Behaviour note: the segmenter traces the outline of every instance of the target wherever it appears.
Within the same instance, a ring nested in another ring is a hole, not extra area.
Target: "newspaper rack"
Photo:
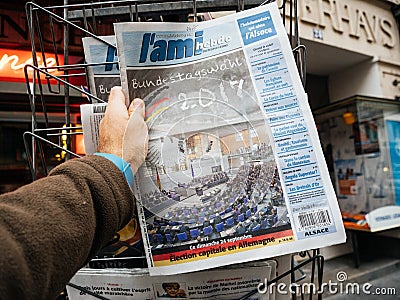
[[[47,174],[48,167],[44,153],[48,147],[64,152],[65,159],[81,156],[72,151],[71,137],[75,135],[82,135],[81,126],[72,126],[71,115],[71,93],[76,93],[86,97],[81,103],[103,102],[87,88],[73,83],[76,78],[85,78],[87,83],[87,74],[88,68],[95,65],[86,63],[69,64],[70,34],[77,31],[81,36],[90,36],[113,47],[116,47],[104,40],[100,36],[108,33],[100,25],[109,22],[132,21],[143,21],[150,20],[161,21],[170,19],[179,20],[187,20],[188,16],[192,16],[196,21],[202,20],[207,13],[230,10],[239,11],[269,3],[275,1],[247,0],[233,0],[213,1],[207,0],[179,1],[173,0],[167,1],[136,1],[108,1],[91,3],[69,4],[66,0],[62,6],[41,7],[33,2],[27,2],[26,9],[29,31],[31,39],[33,64],[25,66],[25,75],[32,116],[32,130],[24,133],[24,140],[29,166],[33,180]],[[298,29],[297,9],[298,0],[291,1],[283,0],[280,8],[282,12],[284,25],[288,27],[289,36],[295,59],[303,85],[305,85],[306,71],[306,51],[305,46],[300,44]],[[272,284],[285,277],[289,276],[292,283],[302,280],[305,276],[296,277],[297,272],[305,265],[312,264],[311,282],[317,281],[318,288],[322,283],[324,259],[319,253],[319,249],[299,254],[304,257],[309,257],[297,265],[292,254],[290,269],[267,283]],[[46,97],[50,94],[62,96],[65,115],[65,127],[51,128],[48,121]],[[40,24],[44,17],[48,22],[51,41],[51,51],[54,55],[56,63],[49,67],[46,62],[46,51],[50,48],[45,46],[43,28]],[[71,283],[68,285],[99,299],[108,299]],[[60,41],[56,41],[55,32],[56,26],[60,26],[64,34]],[[44,114],[44,128],[40,128],[38,120],[39,113]],[[246,299],[258,292],[255,290],[239,299]],[[63,51],[63,62],[60,62],[60,47]],[[57,70],[57,75],[53,75],[51,71]],[[322,299],[322,294],[318,294],[318,299]],[[294,292],[292,299],[297,298]],[[104,61],[103,65],[110,64]]]

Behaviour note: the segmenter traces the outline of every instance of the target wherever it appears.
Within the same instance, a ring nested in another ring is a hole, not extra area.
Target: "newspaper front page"
[[[128,99],[142,98],[146,105],[146,119],[150,136],[148,157],[136,175],[135,193],[138,203],[139,215],[150,274],[155,275],[182,273],[265,258],[345,242],[345,235],[338,205],[328,173],[308,101],[300,80],[288,39],[276,3],[259,7],[210,21],[197,23],[115,23],[115,30],[120,66],[122,87]]]

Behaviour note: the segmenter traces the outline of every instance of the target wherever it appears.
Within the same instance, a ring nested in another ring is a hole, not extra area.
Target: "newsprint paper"
[[[148,157],[136,175],[135,195],[137,199],[138,212],[150,275],[164,275],[188,272],[271,257],[344,242],[345,235],[337,200],[330,180],[306,94],[301,83],[286,33],[276,3],[263,6],[210,21],[195,23],[115,23],[115,30],[120,67],[122,87],[128,99],[142,98],[146,105],[146,119],[150,136]]]
[[[108,299],[177,299],[238,299],[245,296],[252,292],[255,294],[246,299],[259,300],[272,300],[276,299],[276,285],[271,285],[267,287],[262,286],[277,276],[277,262],[272,260],[262,262],[239,265],[230,268],[216,269],[192,273],[167,276],[149,276],[148,269],[90,269],[84,268],[78,271],[70,282]],[[67,285],[68,295],[71,300],[88,299],[88,294]]]
[[[90,89],[91,94],[103,101],[107,103],[110,91],[113,86],[121,86],[117,53],[115,43],[116,45],[115,36],[101,36],[99,40],[92,37],[86,37],[82,39],[86,63],[89,65],[87,69]],[[113,47],[108,44],[114,45]]]

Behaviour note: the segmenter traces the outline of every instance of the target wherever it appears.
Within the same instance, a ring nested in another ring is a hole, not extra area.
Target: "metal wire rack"
[[[86,3],[64,0],[63,5],[42,7],[31,1],[25,5],[32,50],[32,64],[25,65],[25,76],[32,116],[32,130],[24,133],[24,140],[29,166],[33,180],[46,175],[51,167],[47,164],[44,152],[49,147],[63,153],[64,160],[81,156],[73,151],[71,139],[75,136],[81,134],[82,127],[75,125],[72,119],[74,104],[71,100],[73,94],[79,95],[81,100],[80,104],[104,101],[95,96],[89,88],[76,82],[88,82],[88,68],[99,64],[87,64],[81,59],[72,63],[71,57],[78,53],[82,53],[81,38],[87,36],[95,38],[111,47],[116,47],[100,37],[113,34],[112,24],[116,22],[128,21],[135,22],[158,21],[187,21],[190,15],[196,21],[201,21],[205,14],[212,12],[227,11],[240,11],[272,2],[275,0],[262,1],[258,0],[197,0],[179,1],[175,0],[161,1],[103,1]],[[287,30],[294,56],[303,85],[305,86],[306,70],[306,47],[300,43],[298,24],[298,0],[282,0],[278,2],[284,23]],[[312,264],[311,282],[317,281],[317,286],[321,287],[322,282],[324,259],[317,250],[313,250],[311,254],[307,251],[301,254],[309,257],[301,263],[296,265],[292,256],[291,269],[268,282],[268,286],[287,276],[291,276],[291,282],[297,282],[305,277],[296,278],[296,272],[307,264]],[[47,95],[57,95],[60,102],[64,109],[65,118],[64,127],[50,127],[47,105]],[[68,284],[99,299],[107,299],[75,285]],[[39,124],[38,119],[39,113],[44,115],[44,126]],[[239,299],[246,299],[255,294],[256,290]],[[292,293],[292,298],[296,299],[296,294]],[[322,299],[322,294],[318,294],[318,299]],[[310,292],[310,300],[314,296]],[[49,64],[49,57],[53,59]],[[102,65],[109,64],[105,61]]]
[[[30,170],[33,180],[43,175],[47,175],[48,168],[43,153],[42,143],[48,141],[51,146],[66,152],[65,158],[68,159],[72,156],[79,156],[71,153],[71,135],[79,134],[81,128],[72,126],[71,119],[71,92],[79,93],[85,96],[81,102],[104,101],[96,97],[88,88],[74,84],[78,77],[87,82],[87,69],[96,64],[78,63],[70,63],[71,53],[82,52],[81,44],[70,41],[73,35],[75,40],[85,36],[90,36],[112,47],[116,47],[105,40],[100,36],[112,34],[112,24],[121,21],[143,21],[186,20],[190,14],[197,20],[200,13],[231,10],[238,11],[269,3],[274,1],[246,0],[207,1],[203,0],[181,1],[110,1],[79,4],[70,4],[65,0],[63,6],[42,7],[32,2],[26,3],[26,11],[29,31],[31,42],[33,63],[25,66],[25,76],[32,114],[32,131],[25,134],[25,146],[31,144],[27,150]],[[297,1],[291,1],[283,0],[280,7],[285,25],[287,25],[290,41],[303,85],[305,85],[306,71],[306,48],[300,44],[297,15]],[[46,131],[49,126],[46,102],[45,90],[54,95],[59,95],[63,101],[65,116],[65,127],[60,129],[58,133],[51,127],[51,133]],[[37,112],[43,113],[45,121],[44,128],[39,130],[37,119]],[[52,65],[48,64],[49,52],[54,61]],[[60,137],[64,137],[62,145]],[[27,140],[32,137],[31,143]]]

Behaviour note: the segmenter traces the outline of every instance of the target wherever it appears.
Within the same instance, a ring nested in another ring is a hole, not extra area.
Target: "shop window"
[[[356,97],[332,104],[313,111],[329,172],[335,188],[340,207],[343,213],[352,214],[363,214],[384,206],[400,205],[400,104],[392,101],[365,97]]]

